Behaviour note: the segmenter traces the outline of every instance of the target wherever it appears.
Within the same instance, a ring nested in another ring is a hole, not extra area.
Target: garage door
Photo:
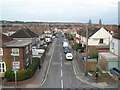
[[[109,61],[108,64],[108,70],[109,70],[114,67],[118,67],[118,61]]]

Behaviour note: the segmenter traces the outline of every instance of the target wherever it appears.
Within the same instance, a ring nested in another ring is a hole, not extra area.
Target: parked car
[[[64,49],[70,49],[69,46],[65,46]]]
[[[64,53],[67,54],[65,53],[70,53],[72,51],[69,49],[64,49]]]
[[[81,57],[84,61],[86,58],[86,56],[81,56]],[[89,59],[92,57],[88,56],[88,60]]]
[[[115,68],[115,67],[111,69],[110,68],[110,73],[118,77],[119,79],[120,77],[120,66],[119,68]]]
[[[71,60],[72,61],[73,60],[73,56],[72,53],[67,53],[66,56],[66,60]]]
[[[68,43],[66,42],[63,43],[63,48],[68,47]]]

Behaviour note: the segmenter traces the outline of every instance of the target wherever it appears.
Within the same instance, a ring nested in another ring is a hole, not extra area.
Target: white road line
[[[60,52],[60,57],[62,55]]]
[[[63,79],[61,79],[61,88],[63,88]]]
[[[62,67],[61,70],[61,79],[63,76]]]
[[[61,59],[62,61],[62,56]]]
[[[62,61],[61,63],[61,69],[62,67]]]

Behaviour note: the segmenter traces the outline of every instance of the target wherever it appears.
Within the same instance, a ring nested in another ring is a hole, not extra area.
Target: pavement
[[[84,87],[85,86],[89,88],[89,87],[104,88],[117,88],[117,85],[115,84],[109,84],[105,82],[98,82],[97,84],[95,80],[90,78],[87,75],[86,77],[83,71],[84,67],[82,65],[79,60],[80,60],[79,57],[80,57],[79,54],[75,53],[74,54],[75,57],[73,61],[69,63],[63,59],[61,58],[63,58],[65,57],[63,56],[65,55],[61,54],[62,57],[59,57],[60,59],[57,59],[56,60],[56,55],[57,57],[58,58],[59,54],[60,51],[62,46],[61,46],[58,44],[56,44],[57,40],[55,40],[52,44],[50,50],[49,49],[48,53],[45,58],[43,65],[42,65],[40,70],[38,69],[36,73],[37,73],[37,74],[34,80],[23,85],[16,87],[19,88],[38,88],[42,87],[47,86],[51,84],[51,86],[54,85],[54,87],[57,87],[58,84],[63,88],[64,87],[68,88],[72,87],[72,84],[75,83],[73,87],[78,87],[78,89],[80,85]],[[58,66],[62,66],[61,72],[62,70],[63,75],[59,72],[57,71],[60,70],[60,67]],[[9,88],[10,86],[9,87],[5,87],[5,86],[2,88]],[[55,45],[57,45],[56,48],[58,49],[55,49]],[[61,74],[62,78],[61,80],[60,74]],[[62,86],[63,84],[63,80],[64,82],[64,86]],[[53,56],[53,53],[55,54],[57,54]],[[58,83],[58,82],[60,80],[62,81]],[[13,86],[10,87],[13,88]],[[57,48],[60,47],[59,49]],[[56,86],[55,84],[56,82]],[[62,64],[59,64],[60,63]],[[59,73],[56,73],[57,72]]]

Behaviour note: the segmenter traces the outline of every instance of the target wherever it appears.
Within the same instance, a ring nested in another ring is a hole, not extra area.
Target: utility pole
[[[87,64],[88,60],[87,62],[88,58],[88,53],[87,55],[88,49],[88,28],[86,24],[86,54],[85,67],[85,75],[87,76],[88,75]]]

